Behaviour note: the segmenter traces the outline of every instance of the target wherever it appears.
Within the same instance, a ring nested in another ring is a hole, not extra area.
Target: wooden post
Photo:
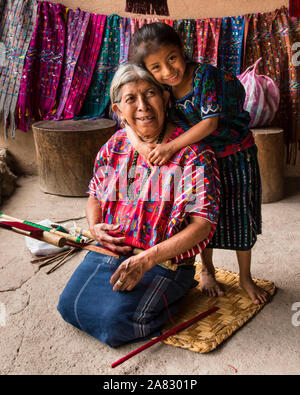
[[[40,187],[43,192],[57,195],[70,196],[87,196],[86,191],[87,191],[89,182],[93,175],[93,168],[96,155],[100,148],[112,135],[116,130],[116,122],[112,120],[102,118],[94,120],[87,120],[40,121],[32,125],[37,156]]]
[[[284,194],[284,133],[283,129],[271,127],[265,127],[261,128],[251,129],[258,149],[258,159],[260,170],[262,185],[262,203],[269,203],[277,201],[283,198]]]

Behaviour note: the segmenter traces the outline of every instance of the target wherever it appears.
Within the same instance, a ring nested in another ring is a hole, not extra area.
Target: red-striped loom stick
[[[200,320],[205,317],[218,310],[218,307],[214,306],[208,310],[203,312],[189,320],[184,322],[173,328],[167,331],[162,335],[148,342],[142,346],[128,354],[122,358],[115,362],[111,364],[111,367],[114,368],[132,357],[148,348],[157,343],[165,339],[186,328]]]
[[[0,220],[0,227],[4,228],[23,235],[29,237],[49,243],[58,247],[63,247],[66,243],[66,239],[58,235],[45,231],[36,228],[30,225],[24,224],[19,222],[7,221]]]

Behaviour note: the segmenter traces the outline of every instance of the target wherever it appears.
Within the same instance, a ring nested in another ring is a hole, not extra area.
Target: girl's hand
[[[90,227],[90,231],[94,237],[96,241],[98,241],[103,247],[107,248],[111,251],[121,255],[129,254],[133,249],[129,246],[124,245],[125,237],[120,237],[108,234],[108,232],[113,231],[117,231],[120,225],[118,224],[114,224],[99,223]]]
[[[143,255],[143,252],[135,256],[132,256],[126,260],[122,263],[111,277],[110,282],[113,286],[113,291],[130,291],[138,284],[145,274],[152,266],[150,263],[148,258]],[[118,283],[120,280],[121,284]]]
[[[126,128],[127,136],[134,149],[146,160],[149,166],[151,166],[151,164],[147,159],[148,155],[155,146],[155,144],[148,144],[142,141],[139,137],[132,129],[129,125],[126,125]]]
[[[172,144],[167,143],[163,143],[161,144],[157,144],[154,149],[152,149],[147,158],[151,164],[160,166],[164,164],[171,158],[174,153]]]
[[[151,163],[148,159],[148,157],[151,151],[155,148],[156,144],[151,144],[145,143],[141,141],[136,147],[136,149],[141,156],[147,161],[147,162],[151,167]]]

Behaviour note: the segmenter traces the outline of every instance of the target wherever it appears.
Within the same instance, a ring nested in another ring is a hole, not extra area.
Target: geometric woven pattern
[[[195,352],[204,353],[212,351],[220,344],[246,323],[246,322],[263,308],[264,304],[254,305],[246,293],[239,285],[239,278],[238,274],[222,269],[215,268],[215,273],[217,281],[223,284],[225,292],[225,296],[221,297],[210,297],[202,294],[200,284],[191,290],[185,297],[182,307],[173,318],[173,323],[163,328],[162,333],[183,322],[190,319],[214,306],[220,308],[208,316],[187,328],[162,341],[166,344],[191,350]],[[254,279],[256,284],[267,291],[272,297],[276,289],[274,283],[269,281]],[[198,282],[202,263],[196,262],[196,273],[195,278]]]

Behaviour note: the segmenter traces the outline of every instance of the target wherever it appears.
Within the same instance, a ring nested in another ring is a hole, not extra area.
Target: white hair
[[[135,82],[139,80],[144,80],[148,82],[152,85],[158,88],[162,96],[163,96],[164,87],[159,83],[155,79],[150,72],[140,66],[130,62],[128,62],[119,66],[115,74],[111,83],[110,90],[110,96],[111,104],[120,103],[121,99],[121,88],[126,84],[131,82]]]

